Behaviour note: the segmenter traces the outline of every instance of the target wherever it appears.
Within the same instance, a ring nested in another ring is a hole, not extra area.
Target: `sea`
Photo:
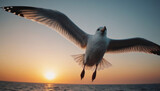
[[[108,85],[110,84],[102,85],[93,85],[87,84],[89,85],[84,84],[86,85],[78,84],[59,84],[43,83],[33,83],[17,82],[12,82],[0,81],[0,91],[160,91],[160,84],[129,84],[113,85]]]

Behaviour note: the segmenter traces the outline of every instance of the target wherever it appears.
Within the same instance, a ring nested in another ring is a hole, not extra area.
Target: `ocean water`
[[[160,91],[160,84],[138,84],[130,85],[132,84],[128,85],[79,85],[75,84],[77,85],[71,84],[55,84],[39,83],[30,83],[14,82],[8,82],[0,81],[0,91]]]

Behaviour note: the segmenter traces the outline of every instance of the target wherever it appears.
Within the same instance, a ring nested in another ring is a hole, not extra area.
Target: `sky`
[[[80,80],[80,74],[82,70],[81,66],[76,63],[71,56],[77,54],[82,54],[86,51],[79,48],[53,30],[43,25],[37,23],[12,14],[4,11],[0,8],[0,81],[6,81],[29,82],[41,82],[39,83],[48,82],[56,83],[79,84],[131,84],[154,83],[160,83],[160,57],[156,55],[135,52],[127,53],[109,54],[105,54],[104,58],[112,64],[112,67],[101,70],[97,72],[97,76],[94,82],[91,81],[93,70],[86,70],[85,76],[83,80]],[[50,9],[57,10],[65,14],[78,26],[87,33],[94,34],[97,28],[101,26],[106,26],[108,31],[107,30],[107,35],[109,38],[118,39],[138,37],[142,37],[160,45],[160,37],[159,39],[160,31],[160,0],[0,0],[0,7],[5,6],[29,6],[45,8]],[[46,72],[53,72],[55,75],[55,79],[48,81],[44,76]]]

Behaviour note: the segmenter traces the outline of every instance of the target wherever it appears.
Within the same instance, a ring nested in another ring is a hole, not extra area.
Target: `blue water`
[[[160,91],[160,84],[144,84],[128,85],[79,85],[75,84],[77,85],[69,84],[55,84],[39,83],[30,83],[14,82],[8,82],[0,81],[0,91]]]

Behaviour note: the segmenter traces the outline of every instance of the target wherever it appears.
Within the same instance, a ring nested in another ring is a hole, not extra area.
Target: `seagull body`
[[[96,33],[96,34],[89,37],[86,49],[85,56],[84,64],[88,65],[89,66],[93,66],[94,64],[98,64],[102,59],[106,51],[108,43],[107,41],[107,37],[106,36],[102,36],[100,33]],[[102,31],[98,31],[96,32],[100,32]]]
[[[160,55],[160,46],[152,42],[142,38],[135,38],[120,40],[118,40],[107,38],[107,30],[105,26],[103,27],[99,27],[94,35],[91,35],[86,33],[77,26],[64,14],[58,11],[54,10],[47,9],[34,7],[22,6],[8,6],[4,7],[0,7],[2,8],[6,11],[25,18],[48,26],[67,38],[68,39],[77,45],[81,48],[86,49],[85,53],[84,54],[74,55],[73,56],[76,62],[83,66],[83,69],[80,76],[82,80],[85,74],[85,67],[90,68],[95,68],[95,70],[92,76],[92,82],[96,77],[96,73],[97,69],[103,69],[104,67],[108,67],[112,65],[105,59],[103,57],[105,53],[110,53],[110,52],[114,53],[119,52],[132,52],[130,51],[143,52],[153,54]]]

